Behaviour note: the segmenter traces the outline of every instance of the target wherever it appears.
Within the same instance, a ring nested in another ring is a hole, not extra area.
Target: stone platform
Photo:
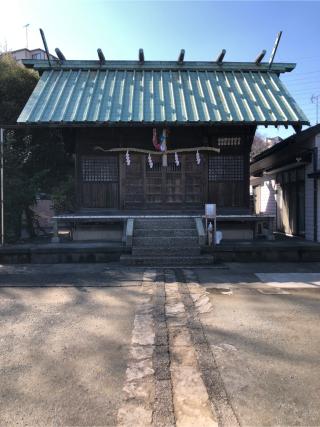
[[[7,264],[30,263],[36,264],[47,263],[96,263],[119,262],[121,256],[131,256],[131,248],[127,248],[124,244],[112,242],[69,242],[56,244],[50,243],[28,243],[16,245],[6,245],[0,249],[0,264]],[[244,241],[224,242],[215,248],[203,247],[200,252],[199,260],[204,259],[204,255],[211,256],[209,265],[214,265],[214,263],[235,261],[236,262],[299,262],[320,261],[320,244],[296,239],[289,239],[287,240],[263,241]],[[190,254],[187,247],[182,246],[178,257],[181,265],[188,265]],[[147,260],[148,255],[144,254],[140,258]],[[158,250],[158,259],[164,259]],[[179,265],[178,261],[175,265]],[[197,265],[201,265],[200,261]],[[149,256],[151,256],[150,249]]]

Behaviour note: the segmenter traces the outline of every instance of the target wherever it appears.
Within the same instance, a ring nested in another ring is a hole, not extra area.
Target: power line
[[[315,82],[320,81],[320,72],[319,74],[319,78],[318,76],[314,76],[310,78],[311,77],[303,77],[295,79],[286,79],[288,80],[281,79],[281,81],[287,83],[287,84],[292,83],[311,82]]]

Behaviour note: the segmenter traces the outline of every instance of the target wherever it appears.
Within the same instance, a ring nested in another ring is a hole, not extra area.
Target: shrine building
[[[40,73],[40,79],[18,120],[19,125],[59,128],[70,135],[74,144],[77,215],[134,217],[152,215],[203,215],[205,203],[216,203],[218,215],[227,219],[251,215],[249,187],[249,155],[257,126],[292,126],[297,133],[309,122],[280,79],[281,75],[294,69],[295,63],[262,63],[262,54],[253,62],[224,62],[224,50],[214,62],[184,61],[184,50],[175,61],[146,61],[142,49],[136,61],[106,60],[98,49],[99,60],[66,60],[62,54],[57,60],[25,60],[24,64]]]

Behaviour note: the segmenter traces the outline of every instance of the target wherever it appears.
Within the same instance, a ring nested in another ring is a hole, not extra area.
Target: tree
[[[36,219],[32,207],[36,203],[37,195],[41,192],[51,194],[56,192],[70,199],[73,196],[65,192],[71,192],[70,185],[66,190],[64,182],[70,182],[69,177],[73,170],[73,162],[70,149],[66,149],[65,139],[59,130],[42,128],[35,129],[25,127],[12,130],[7,130],[5,134],[4,157],[5,219],[6,241],[15,241],[21,236],[22,217],[25,216],[27,228],[31,237],[36,234]],[[5,125],[14,124],[30,95],[38,79],[37,75],[18,64],[9,55],[0,58],[0,122]]]
[[[7,53],[2,55],[0,59],[0,124],[15,124],[18,117],[31,94],[38,80],[38,76],[33,70],[29,70],[17,63],[11,55]]]
[[[282,139],[278,138],[266,138],[261,135],[261,134],[257,133],[254,137],[254,139],[251,150],[250,157],[252,159],[256,156],[269,148]]]

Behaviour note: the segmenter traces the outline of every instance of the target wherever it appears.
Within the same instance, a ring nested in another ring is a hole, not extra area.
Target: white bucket
[[[216,245],[220,244],[221,241],[223,236],[222,232],[217,230],[215,236],[215,244],[218,244]]]

